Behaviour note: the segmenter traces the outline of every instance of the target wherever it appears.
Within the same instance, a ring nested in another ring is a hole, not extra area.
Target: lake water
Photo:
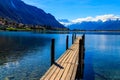
[[[55,56],[57,60],[62,54],[65,50],[65,45],[66,35],[69,35],[70,37],[69,46],[71,46],[71,34],[67,33],[67,34],[46,33],[26,32],[0,32],[0,80],[39,80],[39,79],[47,70],[50,66],[50,51],[51,39],[54,38],[55,38],[56,42],[55,44],[56,48],[55,50],[56,55]],[[100,33],[92,32],[86,32],[85,41],[85,61],[84,76],[84,80],[120,80],[120,34],[119,32],[104,32]],[[79,32],[78,35],[81,36],[83,32]]]

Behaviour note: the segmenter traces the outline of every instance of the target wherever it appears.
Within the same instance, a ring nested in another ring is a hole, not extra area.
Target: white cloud
[[[86,21],[96,21],[100,20],[104,22],[110,19],[112,20],[116,20],[116,19],[120,18],[120,16],[118,16],[111,14],[107,14],[109,15],[102,15],[94,17],[79,18],[71,21],[71,22],[76,23]]]
[[[83,18],[79,18],[66,23],[64,22],[59,22],[62,24],[66,26],[77,23],[80,23],[84,21],[96,21],[100,20],[104,22],[110,19],[111,20],[113,20],[120,19],[120,16],[118,15],[110,14],[106,14],[108,15],[101,15],[94,17],[88,16],[90,17]]]
[[[93,19],[93,17],[87,17],[85,18],[79,18],[71,21],[71,22],[76,23],[86,21],[92,21]]]
[[[65,26],[67,26],[73,24],[72,22],[59,22]]]

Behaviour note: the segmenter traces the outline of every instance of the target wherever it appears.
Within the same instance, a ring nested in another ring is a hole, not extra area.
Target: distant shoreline
[[[120,30],[80,30],[76,31],[75,32],[117,32],[115,31],[120,32]],[[75,30],[70,30],[73,31],[74,33],[74,31]]]
[[[4,30],[0,29],[0,31],[34,31],[47,32],[120,32],[120,30],[45,30],[33,29],[16,29],[18,28],[12,30],[11,28],[11,30],[7,29],[9,30]]]

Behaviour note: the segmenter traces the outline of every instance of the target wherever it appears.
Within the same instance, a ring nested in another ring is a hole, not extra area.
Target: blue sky
[[[110,14],[119,15],[120,13],[120,0],[21,0],[28,4],[35,6],[44,10],[45,12],[50,13],[56,17],[58,19],[67,19],[71,20],[79,18],[91,16],[94,17],[100,15],[105,15]]]

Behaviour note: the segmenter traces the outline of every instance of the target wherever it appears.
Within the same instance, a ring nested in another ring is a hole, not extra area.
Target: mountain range
[[[85,22],[80,23],[72,24],[68,26],[71,30],[112,30],[110,31],[115,30],[120,30],[120,20],[109,20],[104,22],[100,21],[96,21],[98,22],[93,21]]]
[[[114,14],[110,14],[108,15],[104,15],[93,17],[79,18],[71,21],[66,19],[60,19],[59,22],[64,25],[71,30],[120,30],[120,17],[118,16],[112,15]]]
[[[1,17],[13,20],[19,23],[27,24],[38,25],[45,25],[54,27],[63,28],[65,27],[57,21],[54,16],[49,13],[44,12],[43,10],[38,8],[24,3],[23,1],[19,0],[0,0],[0,17]]]

